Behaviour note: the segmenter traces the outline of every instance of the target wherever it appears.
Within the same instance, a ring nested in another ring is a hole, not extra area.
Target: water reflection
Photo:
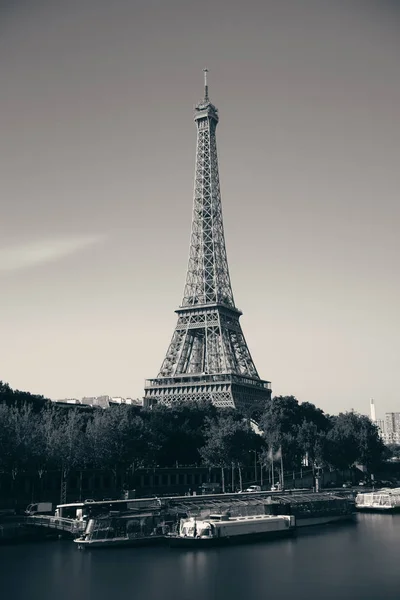
[[[356,525],[303,529],[294,538],[274,542],[203,550],[170,549],[166,548],[118,549],[81,552],[71,542],[58,542],[0,547],[0,586],[2,597],[17,600],[131,600],[246,600],[251,596],[266,597],[273,595],[274,600],[293,598],[307,600],[311,597],[323,600],[374,600],[381,598],[396,600],[400,597],[400,570],[398,566],[398,548],[400,537],[400,515],[388,515],[360,514]]]

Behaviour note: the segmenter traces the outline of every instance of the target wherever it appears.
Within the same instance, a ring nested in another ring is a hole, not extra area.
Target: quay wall
[[[139,469],[123,473],[116,473],[103,470],[82,470],[69,472],[66,476],[66,502],[89,499],[97,500],[122,498],[126,490],[131,497],[143,497],[155,495],[178,495],[201,494],[203,484],[207,484],[209,492],[221,492],[221,469],[191,466],[179,466],[172,468],[163,468]],[[0,509],[13,508],[21,512],[30,502],[50,501],[56,504],[61,503],[61,491],[62,473],[58,471],[48,471],[43,473],[19,473],[14,479],[6,473],[0,473]],[[305,470],[299,473],[285,473],[285,488],[313,488],[315,481],[311,471]],[[242,477],[243,489],[254,484],[260,485],[262,476],[263,489],[271,489],[271,478],[268,472],[257,472],[257,481],[255,477],[254,467],[242,468]],[[339,473],[326,471],[321,477],[321,488],[338,485],[347,480],[352,480],[357,476],[350,472]],[[239,491],[239,480],[237,470],[225,469],[225,492]]]

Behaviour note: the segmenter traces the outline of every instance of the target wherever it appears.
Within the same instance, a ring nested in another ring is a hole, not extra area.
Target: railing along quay
[[[202,499],[205,501],[212,499],[223,501],[240,498],[245,499],[264,499],[267,497],[277,497],[282,496],[320,494],[331,494],[349,497],[353,496],[357,493],[358,489],[337,487],[339,488],[322,488],[317,492],[309,488],[274,490],[263,490],[258,492],[226,493],[208,494],[204,495],[200,494],[187,496],[162,496],[158,497],[158,502],[162,505],[163,502],[168,501],[171,503],[183,501],[187,503],[198,503]],[[145,502],[147,499],[131,499],[127,501],[133,505],[136,502]],[[154,497],[147,500],[154,500]]]
[[[48,528],[49,529],[53,529],[69,533],[72,535],[78,535],[84,531],[86,524],[85,522],[74,519],[57,517],[45,515],[32,516],[26,517],[25,522],[26,525]]]

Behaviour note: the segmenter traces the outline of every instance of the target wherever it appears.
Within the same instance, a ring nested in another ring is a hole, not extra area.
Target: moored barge
[[[384,512],[388,513],[400,511],[400,488],[384,488],[382,489],[364,493],[358,493],[355,499],[356,510],[368,512]]]
[[[268,514],[289,514],[295,516],[297,528],[356,521],[356,513],[354,500],[327,493],[314,493],[310,494],[281,496],[272,498],[265,506],[265,512]]]
[[[105,516],[89,519],[84,533],[79,537],[74,540],[80,550],[88,549],[116,547],[125,547],[156,545],[163,542],[166,532],[165,525],[158,525],[158,519],[151,513],[146,514],[109,516]]]
[[[259,517],[294,517],[297,528],[313,525],[351,521],[356,515],[354,501],[331,493],[268,493],[262,492],[235,494],[133,499],[125,501],[111,500],[79,502],[57,506],[56,517],[76,522],[79,530],[85,533],[79,533],[75,542],[79,548],[102,548],[114,546],[139,546],[165,543],[165,539],[179,535],[179,525],[182,519],[195,518],[197,522],[209,520],[214,515],[229,514],[231,518]]]
[[[237,517],[231,517],[227,515],[212,515],[204,520],[198,520],[193,517],[189,519],[182,519],[180,524],[179,533],[167,536],[170,547],[207,547],[275,539],[293,535],[295,531],[295,520],[294,516],[281,515],[277,516],[267,515],[261,515]]]

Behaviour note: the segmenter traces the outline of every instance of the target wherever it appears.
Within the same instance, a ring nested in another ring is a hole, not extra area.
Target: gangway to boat
[[[65,518],[43,515],[33,515],[25,518],[25,524],[28,526],[32,526],[50,529],[59,531],[74,537],[78,536],[85,530],[86,524],[84,521],[78,521],[77,519]]]

